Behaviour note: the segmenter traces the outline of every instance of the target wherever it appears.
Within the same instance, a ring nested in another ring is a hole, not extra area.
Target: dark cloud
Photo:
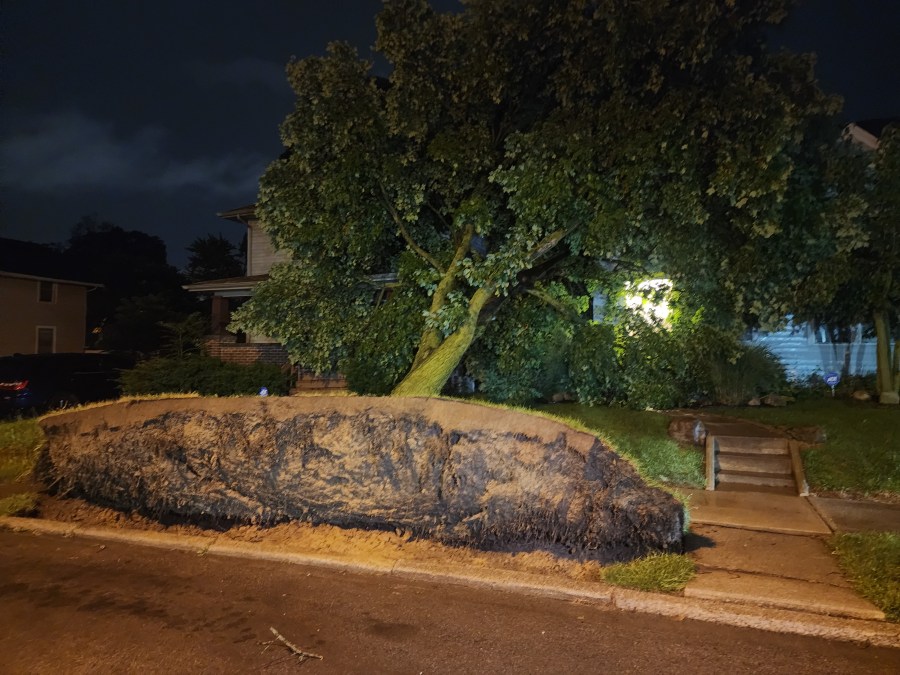
[[[285,64],[254,57],[243,57],[221,63],[215,63],[196,61],[190,64],[189,69],[194,78],[201,84],[210,85],[225,85],[230,87],[249,88],[260,86],[271,89],[279,93],[287,93],[289,88],[285,72]]]
[[[0,174],[5,188],[35,193],[100,189],[141,193],[190,189],[224,196],[255,191],[256,182],[267,160],[261,155],[229,153],[227,147],[223,147],[220,154],[179,158],[171,146],[167,132],[159,126],[144,126],[128,133],[119,132],[113,123],[94,119],[76,111],[31,116],[16,132],[0,140]]]

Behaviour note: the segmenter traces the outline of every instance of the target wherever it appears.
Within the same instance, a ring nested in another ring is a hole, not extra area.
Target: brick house
[[[227,329],[232,312],[252,295],[254,287],[260,282],[268,278],[268,272],[274,264],[288,261],[288,253],[276,251],[255,215],[255,205],[249,205],[216,214],[220,217],[246,227],[247,233],[246,272],[244,276],[198,282],[184,286],[188,291],[211,297],[211,330],[205,341],[205,348],[210,355],[227,362],[245,364],[260,362],[284,365],[289,363],[287,352],[277,341],[262,335],[230,333]]]
[[[102,285],[88,281],[70,269],[61,253],[46,245],[4,238],[0,238],[0,319],[4,327],[0,334],[0,355],[69,352],[81,352],[85,350],[87,294]]]

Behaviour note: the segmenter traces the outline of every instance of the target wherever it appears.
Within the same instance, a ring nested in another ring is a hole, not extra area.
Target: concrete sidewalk
[[[689,491],[692,522],[689,552],[698,565],[698,576],[685,588],[685,596],[805,611],[828,615],[884,620],[883,612],[853,591],[827,547],[825,539],[836,531],[898,531],[900,508],[881,504],[747,492],[727,492]]]
[[[899,507],[747,492],[713,492],[689,490],[692,524],[686,548],[698,566],[698,574],[681,596],[638,592],[598,583],[524,573],[404,559],[383,565],[352,557],[271,550],[261,543],[237,542],[216,536],[193,536],[122,529],[87,527],[36,519],[0,518],[0,526],[37,533],[119,540],[135,544],[190,550],[209,555],[276,560],[297,564],[322,566],[495,588],[613,606],[621,609],[887,646],[900,647],[900,625],[885,622],[883,613],[852,590],[824,541],[840,525],[891,530],[900,516]]]

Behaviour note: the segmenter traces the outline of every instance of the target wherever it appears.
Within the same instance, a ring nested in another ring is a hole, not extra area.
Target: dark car
[[[118,380],[122,370],[133,367],[134,361],[127,356],[98,353],[57,353],[51,354],[17,355],[0,358],[0,416],[7,417],[41,412],[88,402],[117,398],[121,394]]]

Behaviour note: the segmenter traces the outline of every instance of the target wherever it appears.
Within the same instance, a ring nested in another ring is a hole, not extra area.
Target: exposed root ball
[[[646,485],[631,466],[593,437],[547,419],[458,402],[426,399],[324,398],[169,399],[121,403],[52,416],[41,421],[49,441],[44,463],[45,479],[92,501],[153,514],[203,515],[261,524],[299,518],[345,526],[402,529],[446,543],[504,550],[539,548],[575,553],[604,562],[628,559],[652,550],[681,550],[683,508],[669,493]]]

